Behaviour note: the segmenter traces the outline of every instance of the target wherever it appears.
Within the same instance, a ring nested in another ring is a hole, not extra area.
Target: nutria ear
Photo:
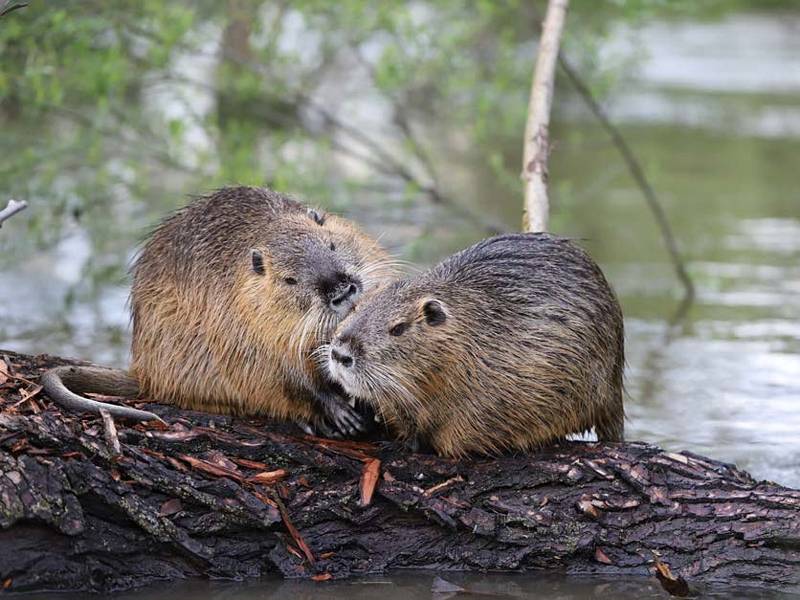
[[[263,275],[265,272],[262,253],[258,250],[254,249],[251,249],[251,255],[252,269],[256,274]]]
[[[447,314],[443,305],[440,301],[433,299],[426,301],[423,306],[423,312],[427,325],[436,326],[443,324],[447,319]]]
[[[318,210],[311,208],[307,208],[307,215],[316,223],[321,226],[324,225],[325,219],[325,215]]]

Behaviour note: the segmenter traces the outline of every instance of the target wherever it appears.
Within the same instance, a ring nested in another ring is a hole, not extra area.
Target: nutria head
[[[373,239],[364,234],[348,221],[315,209],[281,211],[260,233],[260,237],[243,259],[246,273],[242,288],[252,307],[261,312],[265,327],[272,329],[266,335],[289,335],[299,354],[303,354],[329,338],[338,323],[350,313],[363,294],[391,276],[394,265]]]
[[[391,422],[411,416],[415,422],[428,410],[429,388],[438,374],[445,370],[449,356],[454,356],[451,344],[459,334],[459,316],[452,305],[441,298],[447,295],[445,289],[439,290],[427,277],[414,280],[398,281],[382,288],[365,300],[363,305],[341,324],[327,351],[328,371],[349,395],[374,404],[385,419]],[[459,347],[464,345],[464,336],[460,336]]]
[[[305,215],[290,213],[275,220],[265,235],[266,241],[262,246],[251,249],[249,259],[253,278],[259,279],[282,304],[295,307],[304,313],[312,309],[337,321],[348,314],[363,291],[364,283],[359,271],[366,259],[355,240],[356,235],[351,227],[342,227],[335,218],[326,217],[314,209],[309,209]]]

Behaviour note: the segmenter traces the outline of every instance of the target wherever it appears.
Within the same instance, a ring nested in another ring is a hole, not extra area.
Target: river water
[[[697,297],[684,319],[669,326],[682,295],[652,217],[605,133],[594,124],[577,98],[569,98],[557,109],[551,175],[553,189],[552,230],[578,239],[601,264],[619,295],[626,315],[628,437],[731,461],[760,477],[800,488],[800,120],[800,15],[744,14],[709,23],[661,22],[634,33],[620,30],[604,50],[612,54],[633,47],[643,56],[624,91],[609,101],[612,117],[619,123],[660,195],[697,288]],[[81,357],[122,366],[127,362],[127,282],[93,285],[91,294],[73,294],[92,256],[91,240],[77,227],[55,249],[20,259],[0,272],[0,347]],[[588,582],[517,575],[473,576],[450,578],[469,589],[499,597],[596,598],[661,598],[664,594],[649,581]],[[199,583],[123,596],[133,598],[315,598],[322,588],[317,584],[265,582],[248,586]],[[328,598],[431,598],[432,574],[325,585]],[[722,590],[719,597],[769,597]],[[370,220],[366,225],[376,234],[383,228]],[[473,194],[492,193],[477,183]],[[401,239],[395,248],[411,255]],[[131,247],[141,231],[130,232]]]

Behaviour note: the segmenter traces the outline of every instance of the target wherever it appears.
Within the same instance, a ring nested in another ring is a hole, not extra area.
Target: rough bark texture
[[[277,571],[287,577],[340,578],[401,568],[476,570],[550,570],[578,574],[651,576],[655,556],[689,582],[749,583],[785,588],[800,585],[800,492],[760,481],[731,466],[685,452],[673,454],[642,443],[612,444],[568,443],[540,453],[460,462],[400,451],[387,444],[336,442],[299,435],[290,428],[258,421],[205,415],[147,403],[170,424],[169,428],[116,423],[117,452],[112,429],[102,418],[64,414],[36,389],[40,369],[64,362],[50,357],[31,357],[0,351],[0,371],[12,372],[6,382],[0,372],[0,586],[12,590],[118,590],[188,576],[250,578]],[[373,478],[379,481],[367,506]]]

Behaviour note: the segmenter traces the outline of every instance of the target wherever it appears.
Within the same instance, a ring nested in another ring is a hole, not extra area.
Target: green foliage
[[[140,232],[166,210],[182,203],[184,196],[229,183],[268,185],[307,196],[312,201],[345,209],[350,205],[389,201],[416,208],[429,202],[424,188],[436,180],[442,192],[473,213],[488,211],[514,228],[519,221],[519,155],[542,2],[444,0],[410,3],[383,0],[213,1],[121,0],[117,2],[33,0],[29,6],[5,15],[0,23],[0,152],[0,187],[5,195],[31,200],[27,232],[0,235],[0,249],[9,256],[53,243],[75,222],[89,233],[93,249],[123,263]],[[597,47],[616,23],[638,23],[657,16],[718,16],[730,2],[677,0],[574,0],[569,17],[566,48],[599,95],[620,84],[620,62],[599,65]],[[347,122],[335,103],[363,96],[374,106],[384,106],[383,123],[373,129],[346,132]],[[490,206],[484,204],[464,170],[475,172],[494,193]],[[466,220],[456,238],[478,234],[474,224]],[[357,137],[369,137],[375,145],[366,147]]]

